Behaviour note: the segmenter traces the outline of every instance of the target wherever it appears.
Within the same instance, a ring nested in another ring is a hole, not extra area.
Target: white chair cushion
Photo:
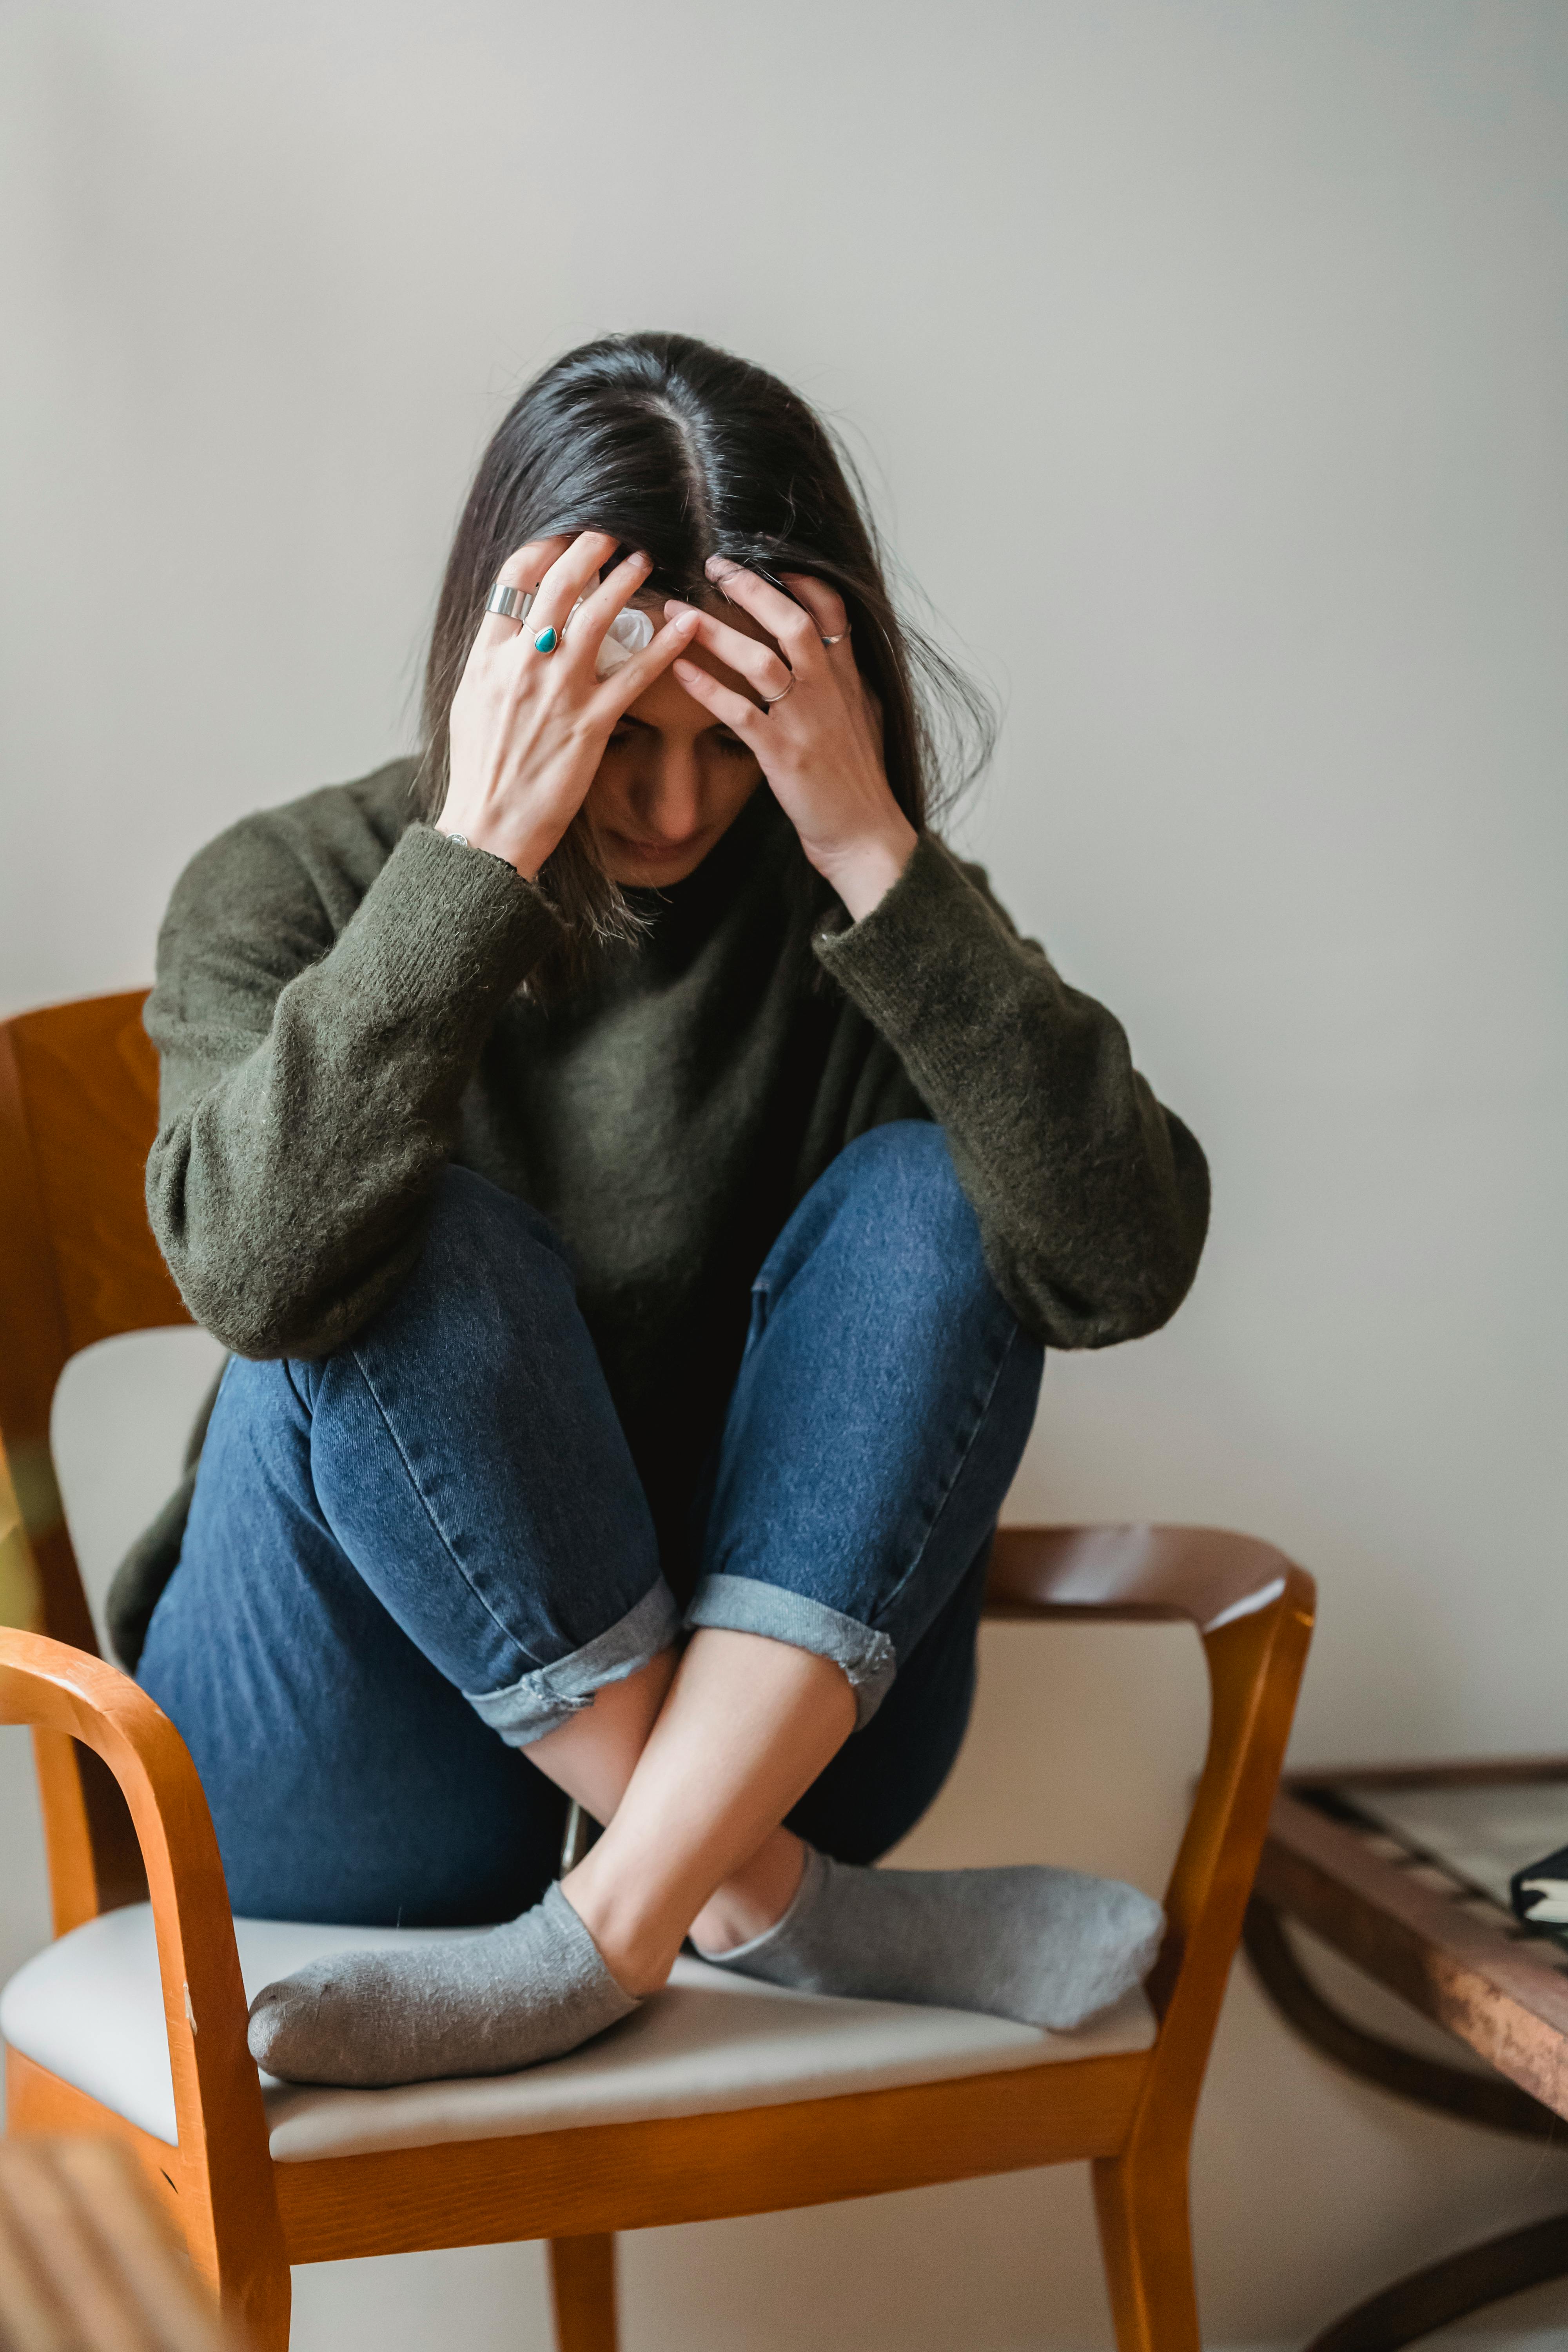
[[[1154,2018],[1141,1990],[1073,2035],[1055,2034],[986,2015],[784,1991],[683,1958],[665,1991],[602,2038],[566,2057],[506,2076],[447,2080],[375,2091],[294,2087],[262,2076],[274,2158],[293,2161],[652,2117],[738,2109],[1147,2048],[1154,2041]],[[143,1904],[110,1912],[66,1935],[26,1964],[0,1995],[0,2032],[13,2048],[153,2135],[173,2145],[177,2137],[151,1907]],[[234,1922],[247,1994],[332,1950],[381,1948],[449,1931],[375,1929],[237,1919]]]

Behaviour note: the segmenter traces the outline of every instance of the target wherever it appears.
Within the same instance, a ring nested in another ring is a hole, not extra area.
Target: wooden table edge
[[[1343,1785],[1351,1774],[1298,1775],[1276,1801],[1257,1879],[1257,1895],[1319,1936],[1553,2110],[1568,2117],[1568,1979],[1533,1956],[1530,1940],[1510,1940],[1405,1871],[1368,1852],[1361,1835],[1302,1801],[1296,1789]]]

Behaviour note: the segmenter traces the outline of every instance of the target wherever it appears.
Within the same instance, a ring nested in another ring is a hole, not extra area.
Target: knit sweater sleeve
[[[160,1129],[148,1162],[147,1196],[151,1223],[191,1314],[236,1352],[257,1358],[323,1354],[339,1345],[394,1292],[418,1252],[426,1202],[456,1139],[462,1095],[498,1011],[559,933],[556,919],[539,894],[500,860],[416,824],[404,834],[346,922],[335,915],[287,824],[267,815],[245,820],[196,857],[177,884],[159,940],[156,982],[144,1019],[161,1058]]]
[[[1133,1067],[1125,1032],[1109,1011],[1061,981],[1039,945],[1021,938],[990,894],[982,869],[963,866],[932,837],[923,835],[901,878],[861,921],[816,940],[819,960],[889,1043],[947,1139],[961,1181],[977,1213],[988,1263],[1002,1292],[1034,1335],[1060,1349],[1101,1347],[1154,1330],[1173,1313],[1193,1281],[1206,1230],[1210,1185],[1202,1148]]]

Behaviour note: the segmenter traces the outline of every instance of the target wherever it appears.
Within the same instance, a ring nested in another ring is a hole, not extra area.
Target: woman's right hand
[[[649,576],[650,558],[635,552],[595,587],[599,569],[614,555],[616,541],[603,532],[531,541],[507,559],[497,578],[508,586],[538,592],[525,623],[485,613],[450,709],[447,791],[436,825],[503,858],[531,882],[584,803],[616,723],[691,639],[701,614],[688,611],[658,629],[648,646],[600,679],[595,665],[607,627]],[[549,628],[557,632],[553,651],[536,651],[535,640]]]

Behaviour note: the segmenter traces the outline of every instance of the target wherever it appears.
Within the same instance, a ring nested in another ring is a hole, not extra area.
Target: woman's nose
[[[700,772],[693,754],[666,747],[648,781],[645,803],[638,813],[652,835],[674,845],[700,829],[701,820]]]

